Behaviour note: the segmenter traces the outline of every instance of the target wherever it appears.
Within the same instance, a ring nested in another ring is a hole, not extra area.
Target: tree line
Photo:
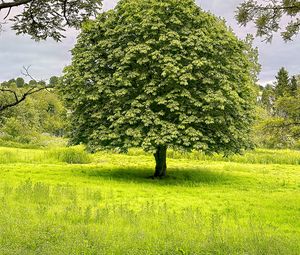
[[[285,68],[281,68],[278,72],[273,84],[269,84],[264,87],[260,87],[259,104],[263,111],[260,112],[261,120],[257,128],[257,136],[259,137],[261,146],[276,148],[285,148],[289,147],[292,148],[296,146],[300,146],[299,142],[300,136],[300,75],[296,75],[290,76],[288,72]]]
[[[55,88],[59,77],[52,77],[49,82],[39,82],[32,80],[25,82],[23,78],[12,79],[1,83],[0,88],[6,91],[0,94],[0,105],[9,105],[11,106],[2,111],[0,115],[0,141],[2,145],[5,144],[14,143],[38,145],[47,144],[47,140],[51,140],[51,137],[61,137],[66,134],[67,124],[66,118],[67,112],[62,101]],[[32,88],[37,92],[26,96],[26,100],[20,102],[23,94],[28,92]],[[42,90],[37,91],[38,87]],[[18,103],[13,106],[12,107],[13,103]]]

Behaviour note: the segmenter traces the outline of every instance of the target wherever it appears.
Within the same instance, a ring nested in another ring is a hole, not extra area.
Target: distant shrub
[[[59,161],[71,164],[84,164],[91,163],[91,158],[90,156],[83,148],[79,147],[75,147],[71,148],[58,148],[50,149],[47,153],[49,156],[50,157]]]

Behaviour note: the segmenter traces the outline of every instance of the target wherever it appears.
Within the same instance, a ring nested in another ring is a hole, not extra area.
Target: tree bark
[[[161,178],[166,176],[167,164],[166,165],[167,147],[165,146],[158,146],[154,155],[156,163],[155,174],[154,172],[154,177],[159,177]]]

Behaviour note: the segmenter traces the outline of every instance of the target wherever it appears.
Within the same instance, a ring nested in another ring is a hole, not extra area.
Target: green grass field
[[[81,148],[33,149],[0,148],[0,254],[130,254],[285,254],[300,254],[300,152],[294,151],[280,151],[258,150],[242,156],[234,156],[228,159],[218,156],[208,157],[199,153],[181,154],[177,152],[169,152],[168,165],[168,178],[161,180],[153,180],[147,177],[153,174],[154,164],[153,157],[138,150],[130,151],[127,155],[102,152],[92,155],[85,154]]]

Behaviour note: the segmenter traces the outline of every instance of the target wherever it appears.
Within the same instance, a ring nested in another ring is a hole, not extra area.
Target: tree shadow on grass
[[[161,185],[169,185],[192,186],[196,186],[206,184],[212,185],[216,184],[229,184],[236,181],[238,177],[231,175],[226,172],[215,171],[204,169],[199,168],[195,169],[177,169],[173,168],[168,170],[168,176],[162,179],[154,179],[150,178],[153,174],[153,169],[147,168],[122,167],[120,168],[115,168],[111,169],[107,168],[102,168],[101,170],[96,168],[93,169],[81,170],[80,174],[92,178],[98,178],[118,181],[132,183],[138,183],[145,184],[145,183]]]

